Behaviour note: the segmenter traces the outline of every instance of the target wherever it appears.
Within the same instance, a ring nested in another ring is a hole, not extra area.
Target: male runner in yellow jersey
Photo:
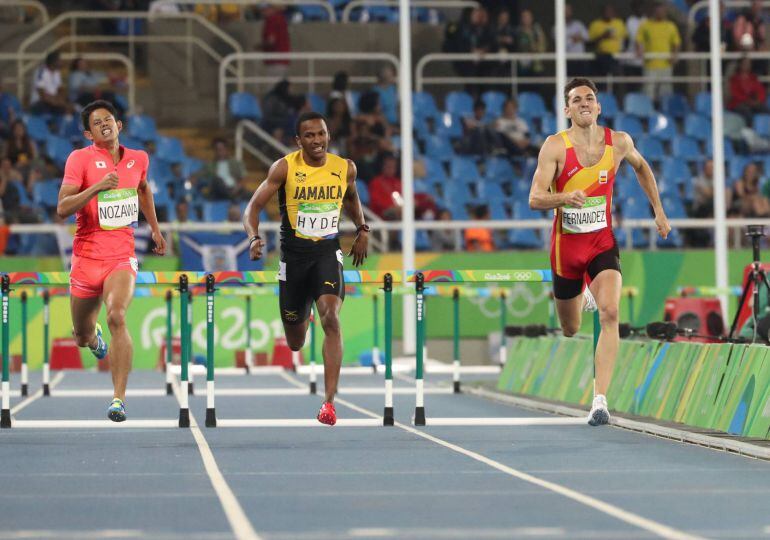
[[[599,310],[601,329],[595,356],[595,380],[594,397],[588,421],[592,425],[606,424],[609,420],[606,396],[619,346],[618,313],[622,284],[618,247],[612,229],[612,193],[616,171],[624,158],[630,163],[653,208],[658,232],[665,239],[671,229],[662,206],[653,172],[647,162],[635,148],[632,138],[625,132],[617,132],[596,123],[601,110],[595,85],[590,79],[574,78],[567,84],[564,91],[565,113],[571,120],[571,128],[548,137],[541,148],[529,198],[530,207],[537,210],[555,210],[551,251],[551,261],[556,308],[564,335],[573,336],[580,329],[582,309]],[[586,280],[590,285],[583,290]]]
[[[274,194],[278,192],[281,217],[281,254],[279,266],[279,300],[281,316],[289,348],[295,351],[302,349],[307,331],[311,306],[314,301],[325,334],[323,346],[325,398],[317,417],[320,422],[330,425],[336,424],[336,414],[333,403],[337,388],[342,358],[342,338],[339,320],[339,314],[344,297],[343,256],[338,241],[340,212],[343,207],[358,229],[351,251],[354,266],[361,266],[367,254],[369,228],[365,223],[355,183],[357,172],[354,162],[326,152],[330,141],[325,117],[319,113],[309,112],[299,116],[295,127],[298,150],[273,163],[264,182],[256,190],[246,208],[243,223],[250,240],[250,258],[254,260],[262,257],[264,242],[258,233],[260,212]]]

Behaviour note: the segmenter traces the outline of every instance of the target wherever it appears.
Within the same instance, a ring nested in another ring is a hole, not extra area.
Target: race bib
[[[137,191],[134,187],[125,189],[119,189],[103,191],[98,194],[98,209],[99,223],[102,230],[112,230],[130,226],[138,222],[139,207]]]
[[[562,230],[566,233],[578,234],[594,232],[603,229],[607,227],[606,204],[606,196],[599,196],[595,197],[587,197],[583,207],[577,208],[566,206],[562,209]]]
[[[296,231],[299,236],[306,238],[314,238],[319,239],[335,237],[338,233],[340,208],[338,203],[300,203],[298,207],[296,222]]]

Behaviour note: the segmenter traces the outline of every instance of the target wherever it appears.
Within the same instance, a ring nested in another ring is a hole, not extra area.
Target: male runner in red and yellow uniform
[[[155,254],[165,253],[165,241],[159,230],[152,193],[146,179],[149,162],[146,152],[124,148],[117,140],[122,127],[113,104],[100,100],[86,105],[81,114],[85,137],[94,144],[72,152],[67,160],[56,212],[62,219],[76,213],[77,228],[74,240],[70,279],[71,309],[74,337],[79,347],[88,346],[97,358],[102,359],[108,354],[100,326],[96,323],[103,299],[107,310],[107,321],[113,340],[110,361],[115,396],[108,409],[108,418],[119,423],[126,419],[124,400],[133,354],[133,345],[125,323],[126,312],[133,296],[138,264],[135,257],[133,228],[141,211],[151,228]]]
[[[324,115],[313,112],[300,114],[295,126],[298,150],[273,163],[264,182],[257,188],[245,211],[243,223],[250,240],[250,259],[261,258],[264,242],[259,235],[259,214],[274,194],[278,192],[281,217],[281,255],[279,265],[279,302],[284,329],[289,347],[296,352],[302,348],[307,332],[311,307],[314,301],[325,336],[322,351],[324,365],[325,399],[316,418],[322,423],[332,425],[336,424],[336,413],[333,402],[337,389],[343,350],[339,316],[345,292],[343,257],[338,240],[340,213],[343,208],[357,227],[357,234],[351,250],[354,266],[362,265],[367,255],[369,228],[366,224],[356,187],[357,170],[353,161],[328,153],[329,133]]]
[[[588,422],[592,425],[606,424],[609,420],[606,396],[619,346],[618,313],[622,284],[618,247],[612,229],[612,194],[616,171],[624,158],[630,163],[653,208],[658,232],[665,239],[671,229],[662,206],[653,172],[648,164],[636,149],[630,135],[597,125],[597,120],[601,110],[595,85],[590,79],[574,78],[564,87],[565,113],[571,120],[571,127],[567,130],[548,137],[541,148],[529,198],[531,208],[538,210],[555,210],[551,250],[551,263],[556,307],[564,335],[572,336],[580,329],[582,309],[595,310],[598,306],[601,328],[595,359],[595,391]],[[582,294],[586,280],[589,285]]]

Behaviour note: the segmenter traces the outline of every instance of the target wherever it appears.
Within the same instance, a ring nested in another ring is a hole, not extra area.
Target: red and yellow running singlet
[[[611,220],[612,195],[615,176],[615,165],[613,151],[611,130],[605,127],[605,145],[603,154],[599,162],[590,167],[584,167],[579,163],[576,152],[565,130],[559,133],[566,144],[566,157],[562,172],[552,184],[551,191],[557,193],[583,190],[586,194],[585,204],[580,208],[566,206],[556,209],[552,234],[551,253],[552,270],[561,277],[569,279],[583,279],[588,265],[597,255],[614,247],[615,243]]]

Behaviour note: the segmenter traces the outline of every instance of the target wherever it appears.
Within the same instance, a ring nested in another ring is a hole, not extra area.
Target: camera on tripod
[[[770,285],[766,272],[761,263],[760,243],[765,234],[763,225],[748,225],[746,235],[750,238],[752,245],[752,257],[751,270],[744,285],[742,293],[730,331],[729,338],[737,337],[738,324],[740,315],[751,291],[753,303],[751,311],[752,315],[747,324],[752,324],[752,341],[770,342],[770,303]],[[760,292],[762,288],[766,293],[764,306],[762,306]]]

